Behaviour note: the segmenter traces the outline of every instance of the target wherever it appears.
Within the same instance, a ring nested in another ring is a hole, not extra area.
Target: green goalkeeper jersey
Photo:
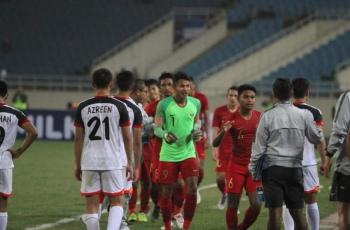
[[[188,96],[186,105],[184,107],[180,107],[176,102],[173,97],[168,97],[160,101],[157,108],[157,116],[162,117],[163,119],[163,129],[167,132],[171,132],[176,135],[178,139],[175,143],[167,144],[163,138],[160,154],[160,161],[173,162],[179,162],[189,158],[192,158],[196,156],[195,152],[195,148],[192,138],[190,141],[186,141],[186,138],[190,135],[192,130],[193,130],[196,119],[200,111],[200,102],[198,99]]]

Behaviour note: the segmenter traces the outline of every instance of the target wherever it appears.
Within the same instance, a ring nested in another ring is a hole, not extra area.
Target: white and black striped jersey
[[[131,134],[133,128],[142,128],[143,122],[143,118],[141,109],[139,108],[133,99],[129,97],[125,97],[115,96],[116,99],[121,101],[122,102],[127,106],[131,124]],[[124,143],[122,139],[121,140],[121,145],[123,146],[123,150],[124,154],[122,157],[123,165],[126,166],[128,162],[127,161],[126,152],[124,147]]]
[[[321,110],[306,103],[304,103],[294,102],[294,105],[299,108],[303,110],[304,112],[309,114],[309,116],[312,116],[314,121],[318,127],[323,128],[324,124],[324,123]],[[304,146],[303,159],[303,163],[302,161],[303,166],[308,166],[317,165],[317,160],[315,154],[315,145],[309,142],[307,138],[305,138]]]
[[[80,103],[76,113],[75,126],[84,128],[84,142],[81,161],[81,170],[109,170],[122,169],[123,165],[122,158],[124,146],[121,145],[122,141],[121,127],[130,126],[130,121],[127,109],[125,104],[111,97],[105,96],[100,96],[89,99]]]
[[[25,122],[29,122],[29,121],[23,112],[4,104],[0,104],[0,169],[6,169],[13,168],[13,164],[12,157],[11,153],[7,150],[11,148],[14,144],[16,139],[18,126],[22,126]]]

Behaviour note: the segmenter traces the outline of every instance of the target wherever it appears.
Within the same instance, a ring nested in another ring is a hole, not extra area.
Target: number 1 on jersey
[[[89,135],[89,139],[92,140],[99,140],[103,139],[101,137],[96,135],[97,132],[100,127],[101,123],[100,119],[99,118],[95,116],[90,119],[87,124],[88,126],[89,127],[93,125],[93,123],[95,123],[93,128],[92,129],[91,133]],[[109,120],[107,116],[102,122],[104,124],[105,134],[105,139],[108,140],[110,139],[109,132]]]

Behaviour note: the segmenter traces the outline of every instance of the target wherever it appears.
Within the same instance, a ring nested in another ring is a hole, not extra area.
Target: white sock
[[[294,222],[292,216],[291,216],[288,208],[284,205],[283,208],[283,215],[282,213],[284,228],[286,230],[294,230]]]
[[[123,215],[123,208],[120,206],[112,206],[114,207],[110,207],[108,219],[108,223],[107,230],[111,230],[120,229],[120,227]]]
[[[84,223],[86,224],[87,230],[100,230],[99,222],[98,213],[93,213],[95,214],[85,214],[85,219]]]
[[[318,205],[317,203],[307,204],[307,215],[310,227],[311,230],[317,230],[319,229],[320,221],[320,217]]]
[[[6,230],[7,226],[8,218],[8,213],[6,212],[0,212],[0,230]]]

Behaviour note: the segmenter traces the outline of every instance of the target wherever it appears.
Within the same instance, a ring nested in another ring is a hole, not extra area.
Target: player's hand
[[[325,160],[320,167],[319,173],[327,178],[329,178],[329,174],[331,169],[332,161],[329,157],[325,157]]]
[[[22,153],[18,150],[20,149],[13,150],[15,149],[8,149],[8,150],[11,154],[12,155],[12,159],[16,159],[19,158],[19,157]]]
[[[126,167],[127,179],[129,180],[133,180],[135,176],[134,173],[134,169],[132,165],[128,164],[127,169]]]
[[[139,167],[136,167],[134,171],[134,175],[133,182],[138,182],[140,179],[140,173],[141,173],[139,169]]]
[[[78,181],[81,181],[82,173],[82,171],[80,167],[76,167],[75,170],[75,176]]]
[[[232,121],[227,121],[223,124],[222,129],[225,131],[223,132],[227,132],[230,128],[231,130],[232,125]]]
[[[203,137],[203,133],[200,129],[196,130],[198,129],[194,129],[192,132],[192,138],[194,142],[196,142],[200,141]]]
[[[213,148],[212,154],[212,158],[214,161],[218,161],[218,155],[219,153],[218,148]]]
[[[170,132],[169,132],[165,134],[164,138],[166,142],[166,143],[170,144],[175,143],[178,139],[178,138],[174,133]]]

